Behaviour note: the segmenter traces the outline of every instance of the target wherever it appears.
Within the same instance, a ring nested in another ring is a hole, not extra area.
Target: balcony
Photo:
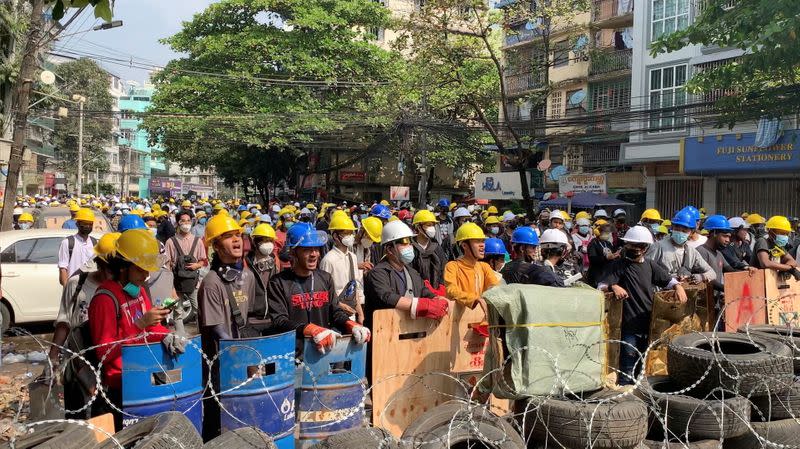
[[[609,78],[630,74],[632,63],[632,49],[614,50],[616,49],[596,49],[591,52],[591,60],[589,72],[590,79]]]
[[[537,26],[529,26],[527,21],[523,23],[515,25],[510,28],[505,35],[504,40],[504,45],[506,47],[530,41],[542,35],[541,28]],[[534,29],[527,29],[532,28]]]
[[[620,151],[620,146],[619,142],[614,144],[588,144],[583,148],[582,161],[583,168],[593,168],[610,167],[619,165]]]
[[[633,21],[633,8],[634,0],[594,0],[592,7],[592,15],[591,20],[596,27],[605,28],[616,28],[628,25],[632,25]]]
[[[511,74],[506,74],[505,78],[506,90],[507,95],[518,95],[529,91],[544,88],[544,82],[542,73],[526,72],[525,73]]]

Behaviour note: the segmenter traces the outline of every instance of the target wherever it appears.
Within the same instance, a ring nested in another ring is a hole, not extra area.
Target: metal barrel
[[[139,419],[167,411],[177,411],[183,413],[193,424],[198,431],[202,433],[202,394],[204,387],[202,380],[202,365],[203,361],[200,349],[200,337],[196,336],[187,342],[184,353],[174,357],[167,353],[161,343],[122,345],[122,396],[123,426],[135,424]]]
[[[331,435],[345,430],[362,427],[364,419],[364,399],[366,391],[365,371],[366,357],[366,345],[357,344],[352,337],[346,336],[338,340],[334,348],[324,354],[320,353],[312,340],[306,338],[304,350],[304,365],[299,393],[298,422],[299,432],[296,448],[307,448]]]
[[[296,332],[292,331],[272,336],[219,341],[219,359],[220,389],[218,393],[222,407],[220,423],[222,432],[246,426],[254,426],[271,435],[279,449],[292,449],[294,444],[295,408],[295,345]]]

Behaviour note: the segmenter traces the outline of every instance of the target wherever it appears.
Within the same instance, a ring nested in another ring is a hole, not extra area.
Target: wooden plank
[[[765,270],[758,270],[752,274],[745,272],[725,273],[724,299],[725,303],[725,330],[730,333],[747,324],[754,325],[767,324],[765,277]]]
[[[107,412],[106,414],[100,415],[87,420],[88,423],[92,424],[95,428],[94,432],[95,438],[98,443],[102,442],[109,438],[109,435],[115,434],[115,430],[113,414]]]
[[[451,303],[452,311],[449,316],[451,320],[451,351],[453,355],[450,372],[461,373],[481,371],[484,365],[484,358],[489,339],[480,335],[469,328],[469,324],[482,322],[485,318],[483,311],[479,306],[473,309],[469,309],[458,303]]]
[[[451,360],[451,319],[444,319],[441,323],[428,319],[411,320],[406,312],[389,309],[374,312],[372,335],[372,381],[373,425],[384,428],[398,437],[413,420],[429,409],[449,400],[456,394],[460,386],[458,379],[448,376]]]
[[[605,293],[605,310],[603,324],[603,332],[607,341],[606,350],[606,367],[605,371],[606,377],[606,384],[616,384],[617,374],[619,367],[620,344],[617,342],[621,340],[621,329],[623,309],[623,305],[622,301],[615,298],[613,293]]]
[[[797,327],[800,323],[800,283],[792,276],[779,273],[773,270],[763,270],[765,275],[765,289],[767,301],[767,320],[769,324],[790,326]]]

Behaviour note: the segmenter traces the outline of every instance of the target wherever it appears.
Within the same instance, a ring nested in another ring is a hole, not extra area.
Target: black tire
[[[203,445],[202,439],[191,422],[181,412],[164,412],[141,420],[134,424],[123,429],[115,434],[113,439],[109,438],[95,448],[98,449],[116,449],[120,446],[113,440],[116,439],[122,447],[141,449],[200,449]]]
[[[13,447],[10,442],[0,445],[2,449],[12,448],[17,449],[28,449],[32,448],[43,449],[80,449],[94,446],[96,442],[94,431],[90,429],[85,425],[74,423],[49,423],[31,426],[32,433],[20,436],[14,441]]]
[[[9,329],[11,325],[12,316],[9,307],[4,303],[0,301],[0,335],[5,334]]]
[[[725,441],[725,449],[757,449],[761,448],[778,449],[790,449],[800,447],[800,441],[797,439],[800,434],[800,423],[792,419],[783,420],[768,422],[755,422],[751,423],[753,430],[740,437],[730,439]],[[766,441],[759,440],[758,436],[765,439]]]
[[[645,440],[642,444],[642,449],[720,449],[721,446],[721,442],[717,440],[705,440],[685,443],[679,442],[669,442],[649,440]]]
[[[668,346],[668,370],[673,380],[682,389],[689,389],[688,394],[701,397],[720,387],[744,397],[748,397],[754,394],[765,394],[785,390],[792,383],[793,375],[792,350],[788,347],[775,339],[732,333],[694,333],[675,337]]]
[[[411,443],[411,449],[445,449],[466,447],[471,448],[494,449],[525,449],[525,443],[508,437],[502,428],[498,427],[487,421],[463,421],[441,426],[425,434],[425,441],[416,441]]]
[[[273,439],[270,435],[254,427],[245,427],[226,432],[210,441],[203,446],[203,449],[276,449]]]
[[[707,398],[701,399],[674,393],[681,390],[667,376],[651,376],[644,379],[637,390],[636,394],[651,405],[651,412],[659,418],[653,422],[652,426],[662,426],[666,423],[669,439],[675,438],[681,441],[688,441],[709,439],[718,440],[739,436],[749,431],[747,424],[750,420],[750,403],[746,398],[721,392],[714,392]]]
[[[800,418],[800,379],[796,379],[790,388],[783,392],[777,392],[769,395],[753,396],[750,399],[752,406],[751,416],[753,421],[771,421],[795,418]]]
[[[340,432],[329,437],[323,441],[314,445],[309,449],[348,449],[367,448],[396,449],[399,447],[397,439],[387,431],[381,428],[373,427],[369,428],[361,428]]]
[[[547,443],[547,447],[562,448],[629,449],[637,447],[647,436],[647,407],[645,403],[632,395],[619,392],[602,391],[585,401],[577,401],[549,398],[538,404],[533,404],[526,410],[518,410],[517,414],[524,414],[524,439]]]
[[[794,328],[787,328],[786,326],[764,325],[746,325],[739,328],[737,332],[746,334],[776,339],[782,342],[792,349],[793,364],[795,373],[800,373],[800,329]]]
[[[403,433],[401,440],[404,443],[408,443],[413,447],[427,448],[426,443],[440,442],[441,435],[437,431],[442,428],[463,428],[464,441],[469,440],[468,435],[470,430],[476,430],[482,433],[481,428],[492,427],[501,431],[504,439],[494,439],[497,448],[506,448],[525,447],[524,441],[512,424],[489,411],[485,407],[460,401],[450,401],[431,409],[421,415],[408,426]],[[482,422],[483,426],[477,426]]]

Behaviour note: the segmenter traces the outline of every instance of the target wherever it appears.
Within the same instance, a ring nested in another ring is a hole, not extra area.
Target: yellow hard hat
[[[98,241],[94,247],[94,251],[95,255],[105,261],[107,261],[108,256],[113,254],[116,249],[116,243],[118,239],[122,234],[118,232],[111,232],[103,235]]]
[[[225,209],[221,203],[216,203],[212,208],[212,210],[217,211]]]
[[[752,213],[754,214],[749,214],[746,219],[746,222],[751,225],[758,224],[762,224],[766,223],[766,220],[760,215],[756,213]]]
[[[29,222],[33,223],[34,221],[33,216],[29,213],[25,212],[20,215],[18,219],[18,222]]]
[[[592,218],[591,214],[586,211],[579,211],[575,216],[575,218],[576,220],[581,219],[587,219],[591,220]]]
[[[199,219],[200,218],[205,217],[207,216],[206,212],[201,210],[202,211],[198,211],[195,215],[195,218]]]
[[[660,212],[656,209],[651,208],[644,211],[641,216],[641,220],[647,219],[656,221],[660,222],[663,221],[661,217]]]
[[[146,271],[153,272],[160,270],[164,260],[160,253],[159,244],[155,237],[149,230],[143,229],[130,229],[120,234],[115,243],[115,253],[119,256]]]
[[[257,237],[262,237],[276,239],[276,234],[273,228],[269,224],[265,223],[261,223],[255,227],[250,236],[254,238]]]
[[[451,211],[457,207],[457,204],[454,202],[450,204],[449,209]]]
[[[95,218],[94,213],[90,209],[86,208],[80,208],[75,215],[75,221],[83,221],[94,222]]]
[[[474,223],[468,222],[460,226],[457,230],[455,240],[457,243],[462,241],[469,240],[485,240],[486,237],[483,231],[478,225]]]
[[[392,215],[387,221],[388,222],[398,221],[399,219],[396,215]]]
[[[670,220],[666,219],[668,220],[663,220],[661,224],[666,227],[670,227],[672,225],[671,220]]]
[[[175,199],[174,198],[170,198],[169,201],[169,203],[173,204],[175,203]]]
[[[347,216],[346,212],[340,211],[336,211],[340,213],[334,213],[329,224],[328,229],[330,231],[355,231],[356,228],[351,218]]]
[[[237,231],[241,232],[242,230],[241,226],[232,218],[226,214],[217,214],[207,222],[205,230],[205,236],[206,244],[210,246],[215,239],[228,232],[233,231]]]
[[[489,214],[495,214],[495,215],[499,213],[497,207],[492,205],[487,208],[486,211]]]
[[[433,213],[428,210],[424,209],[419,211],[414,215],[413,219],[412,224],[415,225],[422,223],[436,223],[439,221],[435,217]]]
[[[315,210],[317,209],[315,205],[312,203],[307,203],[305,207],[306,208],[310,210]]]
[[[390,206],[390,203],[386,200],[381,200],[380,203],[381,205],[386,206]]]
[[[243,218],[239,218],[241,219],[238,221],[239,226],[242,227],[248,224],[248,223],[247,219]]]
[[[181,207],[187,208],[189,208],[193,205],[192,204],[189,200],[184,200],[183,202],[182,200]]]
[[[153,211],[161,211],[161,206],[157,203],[153,205],[152,208]]]
[[[500,224],[501,222],[497,215],[493,215],[488,217],[487,217],[484,223],[487,225],[496,224]]]
[[[378,243],[381,241],[381,235],[383,227],[382,221],[376,217],[371,216],[362,220],[361,224],[366,234],[373,242]]]
[[[669,233],[667,227],[662,224],[658,227],[657,232],[661,234],[667,234]]]
[[[482,220],[485,221],[489,216],[489,212],[485,210],[480,213],[480,215]]]
[[[80,206],[79,206],[74,202],[73,202],[69,204],[69,208],[70,212],[77,212],[79,209],[80,211]]]
[[[84,206],[87,204],[87,200],[82,198],[80,201],[80,203],[83,207]]]
[[[289,215],[293,214],[293,213],[288,207],[284,207],[278,212],[278,216],[282,218],[284,216],[288,214]]]
[[[252,215],[249,211],[243,211],[239,213],[241,219],[246,219]]]
[[[780,230],[788,232],[792,232],[792,228],[790,223],[788,219],[784,216],[772,216],[766,223],[766,228],[769,229]]]

